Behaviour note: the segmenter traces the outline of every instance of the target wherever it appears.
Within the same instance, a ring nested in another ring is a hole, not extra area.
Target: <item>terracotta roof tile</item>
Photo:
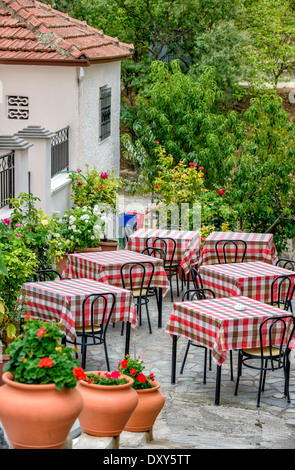
[[[46,60],[50,59],[70,62],[71,60],[75,63],[79,58],[91,61],[110,60],[121,60],[131,56],[133,52],[133,45],[122,43],[118,39],[104,35],[102,31],[89,26],[86,22],[71,18],[65,13],[59,12],[48,5],[43,4],[35,0],[0,0],[0,59],[13,59]]]

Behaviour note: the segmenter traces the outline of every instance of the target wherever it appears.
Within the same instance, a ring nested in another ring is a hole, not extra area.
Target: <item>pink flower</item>
[[[10,219],[9,218],[5,218],[4,220],[3,218],[3,223],[7,225],[11,224],[10,223]]]
[[[160,143],[157,141],[155,141],[155,144],[158,145]]]
[[[21,238],[21,235],[20,234],[16,234],[16,237]]]
[[[222,190],[218,190],[218,194],[220,195],[224,194],[224,191]]]
[[[84,183],[81,181],[77,181],[77,185],[82,185]]]
[[[110,377],[116,379],[121,375],[119,371],[114,371],[112,372]]]
[[[107,172],[102,172],[100,176],[100,177],[104,179],[108,178],[108,176]]]
[[[21,227],[21,225],[22,224],[18,223],[14,226],[19,227]]]
[[[77,169],[77,172],[81,173],[83,171],[81,169]]]

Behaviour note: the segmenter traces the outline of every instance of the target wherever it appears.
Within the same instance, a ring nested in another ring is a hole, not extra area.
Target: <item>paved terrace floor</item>
[[[157,325],[157,310],[154,298],[149,302],[153,333],[149,335],[147,320],[144,308],[142,323],[137,332],[131,332],[130,354],[139,356],[144,360],[146,373],[153,372],[160,383],[166,402],[153,428],[153,440],[147,443],[140,433],[122,433],[120,440],[120,449],[293,449],[295,445],[295,363],[292,364],[290,388],[292,401],[289,405],[283,394],[283,378],[281,372],[268,374],[265,391],[262,396],[260,409],[256,409],[258,374],[245,368],[240,383],[238,396],[234,396],[235,382],[230,380],[229,359],[222,366],[221,396],[220,405],[214,406],[216,366],[207,371],[207,383],[203,385],[203,363],[204,353],[201,348],[191,347],[183,374],[179,373],[187,342],[183,337],[178,340],[177,368],[177,381],[175,385],[171,385],[171,365],[172,341],[165,328],[172,309],[169,292],[163,301],[163,326],[160,330]],[[111,371],[116,369],[119,360],[124,358],[125,337],[121,336],[121,326],[117,323],[114,329],[111,325],[108,331],[108,347]],[[107,370],[102,346],[88,347],[86,370]],[[0,448],[9,448],[3,432],[0,426]],[[81,432],[78,421],[72,429],[74,440]],[[237,365],[237,352],[233,353],[235,378]],[[179,300],[175,294],[174,300]]]

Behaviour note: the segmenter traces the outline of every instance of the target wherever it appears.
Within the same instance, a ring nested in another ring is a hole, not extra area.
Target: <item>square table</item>
[[[116,300],[111,319],[112,323],[126,321],[128,326],[126,335],[125,354],[129,354],[130,332],[130,325],[137,329],[137,314],[133,299],[132,293],[127,290],[88,279],[66,279],[62,280],[23,283],[22,292],[26,300],[26,304],[29,308],[29,312],[32,318],[37,318],[47,321],[55,320],[61,324],[61,331],[65,332],[66,338],[70,341],[76,340],[76,333],[75,326],[82,326],[82,305],[83,301],[89,294],[98,293],[105,293],[109,292],[115,295]],[[99,314],[99,311],[94,308],[94,314]],[[86,309],[86,322],[89,314]]]
[[[201,266],[199,270],[203,283],[203,287],[212,289],[216,297],[220,297],[237,296],[241,295],[255,299],[262,302],[271,303],[271,287],[272,283],[277,276],[294,274],[292,271],[266,263],[260,262],[247,262],[245,263],[235,263],[208,265]],[[282,294],[285,294],[284,290],[282,287]],[[291,284],[293,288],[294,279]],[[273,293],[276,295],[276,291]]]
[[[198,263],[201,251],[201,243],[200,236],[198,231],[191,231],[155,229],[140,229],[130,234],[127,245],[127,249],[141,253],[146,247],[146,240],[149,238],[157,238],[155,237],[165,238],[169,237],[175,240],[176,244],[174,256],[174,260],[179,262],[185,273],[189,273],[190,269]],[[171,259],[173,247],[171,244],[167,244],[168,252],[167,259]]]
[[[228,241],[233,240],[242,240],[246,242],[247,246],[246,254],[243,262],[260,261],[271,264],[275,264],[278,259],[278,255],[273,238],[273,234],[248,233],[240,232],[223,232],[213,231],[206,239],[201,254],[199,265],[217,264],[218,260],[215,248],[216,242],[220,240]],[[220,242],[218,249],[219,255],[221,262],[224,262],[223,257],[223,246]],[[227,253],[234,250],[236,246],[228,244],[225,249]],[[243,245],[241,245],[241,249],[244,249]]]
[[[216,386],[215,397],[215,404],[218,405],[220,400],[221,366],[227,358],[228,351],[235,349],[240,349],[255,348],[260,346],[259,327],[263,320],[268,317],[285,315],[280,309],[243,296],[239,297],[233,297],[195,301],[175,302],[167,325],[166,330],[172,337],[172,358],[171,383],[175,385],[176,379],[176,363],[177,343],[178,337],[183,337],[199,345],[205,346],[212,351],[212,357],[217,366]],[[239,311],[234,308],[239,303],[245,307],[245,311]],[[279,327],[276,331],[279,340],[280,335]],[[265,345],[266,347],[268,338],[267,336]]]
[[[162,327],[162,297],[166,294],[169,289],[169,282],[162,259],[157,258],[127,250],[118,250],[116,251],[109,251],[90,253],[77,253],[68,255],[68,260],[62,275],[65,278],[86,278],[95,280],[115,286],[122,287],[120,268],[124,263],[143,262],[153,262],[155,270],[151,286],[159,289],[158,326]],[[133,269],[132,278],[135,288],[140,287],[141,281],[141,272],[135,269]],[[129,276],[129,273],[126,278],[126,289]]]

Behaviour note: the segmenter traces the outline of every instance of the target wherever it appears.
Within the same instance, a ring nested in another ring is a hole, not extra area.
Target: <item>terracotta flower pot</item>
[[[4,385],[4,382],[2,378],[3,370],[4,365],[8,362],[9,362],[9,354],[1,354],[0,357],[0,386]]]
[[[57,269],[60,274],[62,274],[68,260],[68,257],[67,256],[63,256],[56,264]]]
[[[94,252],[98,252],[102,251],[100,246],[96,246],[98,247],[85,248],[80,250],[76,250],[82,253]]]
[[[90,435],[97,436],[117,436],[123,431],[124,427],[135,408],[138,402],[138,397],[136,391],[130,387],[134,382],[132,378],[122,375],[129,380],[127,384],[117,385],[103,385],[89,384],[85,381],[80,381],[78,385],[78,389],[82,396],[83,400],[83,408],[79,418],[79,422],[83,432]],[[99,373],[93,371],[90,373]],[[100,372],[102,375],[106,372]]]
[[[124,429],[126,431],[137,432],[141,432],[150,430],[153,426],[156,419],[163,407],[165,402],[165,398],[159,389],[161,384],[156,381],[151,382],[154,386],[153,388],[140,390],[137,389],[136,391],[138,395],[138,404],[127,423]]]
[[[22,384],[14,381],[13,376],[10,372],[4,372],[3,377],[4,384],[0,389],[0,419],[6,432],[8,440],[13,448],[18,449],[58,449],[62,447],[75,421],[81,412],[83,404],[82,398],[77,388],[68,390],[57,390],[55,384],[41,385]]]
[[[119,242],[117,241],[100,241],[99,246],[100,246],[102,251],[116,251],[119,245]]]

